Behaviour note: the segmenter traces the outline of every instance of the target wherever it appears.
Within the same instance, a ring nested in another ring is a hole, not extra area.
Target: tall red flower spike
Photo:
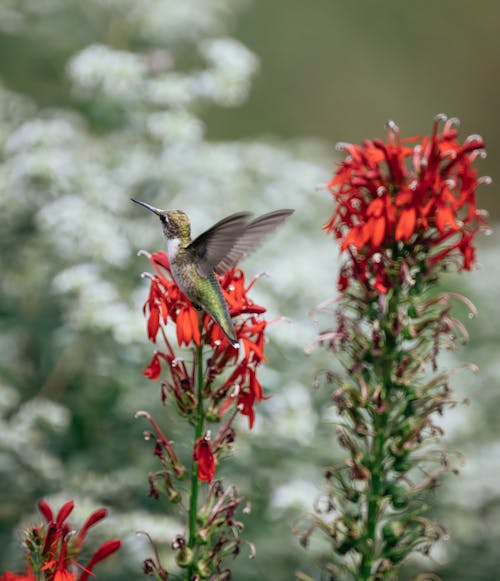
[[[335,211],[324,227],[341,242],[341,250],[348,252],[350,259],[344,264],[338,279],[339,290],[344,291],[353,279],[384,295],[394,286],[396,273],[390,271],[395,253],[404,253],[405,248],[422,251],[428,269],[443,267],[443,258],[451,258],[459,269],[470,270],[475,263],[474,236],[485,225],[485,212],[476,208],[476,190],[478,185],[490,178],[478,178],[473,163],[478,156],[484,155],[484,141],[477,135],[470,136],[462,144],[458,140],[458,131],[454,126],[457,120],[437,116],[430,136],[401,139],[398,127],[391,121],[387,127],[387,142],[377,139],[364,141],[362,145],[340,144],[349,156],[339,166],[328,186],[336,203]],[[439,123],[445,120],[441,130]]]
[[[426,517],[425,495],[435,489],[445,472],[458,473],[457,453],[445,450],[439,442],[443,429],[437,418],[458,402],[451,389],[451,371],[440,370],[439,355],[442,349],[455,350],[457,343],[468,339],[464,324],[453,316],[452,302],[459,299],[474,317],[476,310],[468,299],[454,292],[439,292],[440,274],[449,268],[468,270],[475,266],[474,236],[485,227],[484,213],[476,208],[476,188],[488,179],[478,178],[472,162],[483,153],[483,139],[473,135],[460,144],[454,122],[437,117],[430,136],[401,139],[395,123],[388,123],[387,140],[369,140],[360,145],[342,145],[348,155],[340,164],[329,186],[336,208],[324,228],[335,235],[342,251],[337,297],[324,301],[314,312],[328,317],[327,327],[316,338],[334,356],[334,367],[317,375],[323,385],[332,388],[331,400],[336,409],[335,432],[345,456],[325,472],[327,484],[313,514],[306,517],[297,530],[305,547],[316,532],[325,537],[331,548],[331,556],[322,563],[327,578],[365,580],[401,578],[398,574],[406,559],[418,552],[428,557],[433,545],[446,534],[445,528]],[[434,574],[426,573],[417,578],[434,578]]]
[[[239,553],[241,544],[240,533],[241,523],[234,520],[235,512],[243,500],[237,495],[235,487],[224,488],[221,481],[215,479],[218,460],[232,445],[235,435],[233,423],[238,414],[245,416],[251,429],[255,421],[254,404],[264,399],[263,390],[257,376],[259,365],[265,360],[264,349],[265,332],[268,323],[263,316],[266,309],[250,300],[249,292],[255,280],[247,284],[243,270],[233,269],[218,279],[232,319],[239,347],[230,343],[217,323],[206,313],[196,311],[174,281],[166,252],[147,254],[155,271],[150,277],[149,294],[143,308],[147,321],[147,333],[150,340],[159,345],[143,374],[151,380],[161,379],[161,396],[164,404],[168,398],[174,401],[180,415],[188,420],[194,429],[190,488],[184,492],[181,482],[188,470],[179,460],[174,448],[152,416],[146,411],[137,412],[136,417],[145,417],[153,430],[145,435],[154,441],[154,453],[161,465],[161,470],[149,475],[150,496],[157,499],[162,490],[171,501],[187,507],[188,538],[178,534],[172,545],[176,553],[177,565],[186,569],[187,578],[212,578],[211,573],[223,579],[229,570],[221,568],[226,555]],[[144,562],[144,572],[165,580],[169,574],[162,565],[155,548],[155,557]],[[178,348],[182,346],[190,348],[189,353]],[[204,501],[199,502],[202,491],[205,495]],[[201,490],[200,482],[209,484]]]

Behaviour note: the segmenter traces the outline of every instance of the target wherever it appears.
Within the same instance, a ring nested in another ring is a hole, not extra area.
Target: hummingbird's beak
[[[133,198],[130,200],[146,208],[152,212],[159,216],[161,216],[161,210],[147,203],[138,200]]]

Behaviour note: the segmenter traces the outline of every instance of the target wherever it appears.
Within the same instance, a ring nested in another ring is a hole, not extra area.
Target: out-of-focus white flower
[[[166,74],[146,80],[144,87],[144,98],[153,105],[168,107],[188,107],[198,96],[194,90],[194,81],[192,77],[186,74],[175,72],[170,72]]]
[[[129,20],[137,26],[139,35],[166,44],[191,43],[203,37],[220,33],[224,28],[229,18],[244,0],[184,0],[180,2],[176,0],[144,0],[136,3],[135,10],[128,13]]]
[[[196,79],[196,87],[199,94],[212,100],[217,104],[224,106],[237,106],[243,103],[247,97],[251,86],[252,77],[258,71],[258,60],[255,55],[239,42],[230,38],[222,38],[204,42],[201,46],[201,52],[209,64],[209,68],[198,75]]]
[[[70,60],[68,67],[68,74],[75,87],[85,95],[100,92],[109,97],[128,100],[137,98],[141,88],[141,83],[147,72],[146,64],[140,55],[125,51],[114,50],[104,45],[94,44],[84,49]]]
[[[198,118],[183,110],[177,110],[178,111],[152,113],[148,116],[147,123],[147,127],[150,134],[164,144],[172,143],[199,142],[203,137],[204,125]]]
[[[124,265],[129,259],[131,251],[128,239],[121,233],[118,225],[111,214],[102,211],[100,207],[90,204],[82,197],[66,195],[44,205],[37,214],[37,222],[50,238],[60,254],[70,261],[92,258],[97,262],[104,261],[117,266]]]
[[[10,155],[22,152],[30,149],[48,147],[65,147],[81,143],[81,127],[75,127],[76,118],[70,121],[62,111],[57,118],[53,112],[54,117],[47,119],[38,118],[25,122],[21,126],[11,133],[5,144],[5,152]]]
[[[6,419],[0,418],[0,454],[2,458],[0,465],[0,473],[2,480],[8,473],[10,480],[18,474],[18,479],[22,478],[23,471],[14,469],[16,464],[30,467],[30,471],[39,478],[50,479],[57,479],[62,473],[62,462],[45,448],[45,431],[62,432],[69,426],[70,415],[67,409],[60,405],[43,397],[37,397],[22,404],[17,411]],[[16,483],[22,488],[26,488],[29,484],[20,480]]]
[[[113,284],[104,279],[98,266],[88,263],[75,266],[62,271],[54,278],[53,287],[56,292],[72,295],[73,299],[68,314],[67,320],[74,329],[97,329],[111,332],[116,340],[120,343],[138,342],[145,331],[142,319],[137,316],[137,309],[123,302]]]

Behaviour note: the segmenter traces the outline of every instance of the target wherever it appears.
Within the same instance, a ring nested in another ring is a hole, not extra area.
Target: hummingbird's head
[[[190,236],[190,222],[186,213],[180,210],[161,210],[147,203],[131,198],[132,201],[146,208],[157,215],[161,221],[163,233],[167,239],[184,238]]]

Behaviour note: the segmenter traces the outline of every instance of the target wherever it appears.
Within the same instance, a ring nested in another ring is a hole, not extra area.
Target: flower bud
[[[387,545],[392,547],[397,544],[404,532],[405,528],[402,522],[397,521],[386,522],[382,529],[382,535]]]
[[[402,474],[407,472],[413,467],[413,463],[407,452],[406,454],[398,455],[394,457],[393,467],[395,471]]]
[[[201,579],[205,579],[209,578],[212,572],[212,567],[210,561],[204,560],[205,559],[201,559],[197,562],[196,567],[199,575]]]
[[[408,555],[409,551],[408,547],[399,545],[395,545],[397,546],[392,547],[385,552],[386,557],[394,564],[396,564],[400,562]]]
[[[414,304],[410,304],[408,308],[408,316],[412,318],[417,318],[418,316],[417,310],[415,305]]]
[[[344,555],[350,551],[350,550],[354,549],[357,542],[357,540],[353,539],[350,537],[346,537],[336,548],[337,552],[342,555]]]
[[[207,544],[210,537],[210,533],[209,529],[205,528],[201,528],[197,533],[196,535],[197,541],[201,544]]]
[[[219,422],[220,420],[219,414],[216,408],[210,408],[205,412],[205,416],[208,422]]]
[[[406,326],[401,329],[401,333],[404,339],[410,340],[415,338],[416,336],[416,332],[414,326],[410,325],[409,325],[407,326]]]
[[[192,562],[193,556],[193,552],[188,546],[182,546],[178,551],[175,556],[176,563],[179,567],[184,568],[188,567]]]
[[[405,508],[409,504],[410,498],[410,493],[409,489],[405,486],[401,484],[391,484],[388,489],[388,494],[391,498],[391,501],[394,508],[399,509]]]

